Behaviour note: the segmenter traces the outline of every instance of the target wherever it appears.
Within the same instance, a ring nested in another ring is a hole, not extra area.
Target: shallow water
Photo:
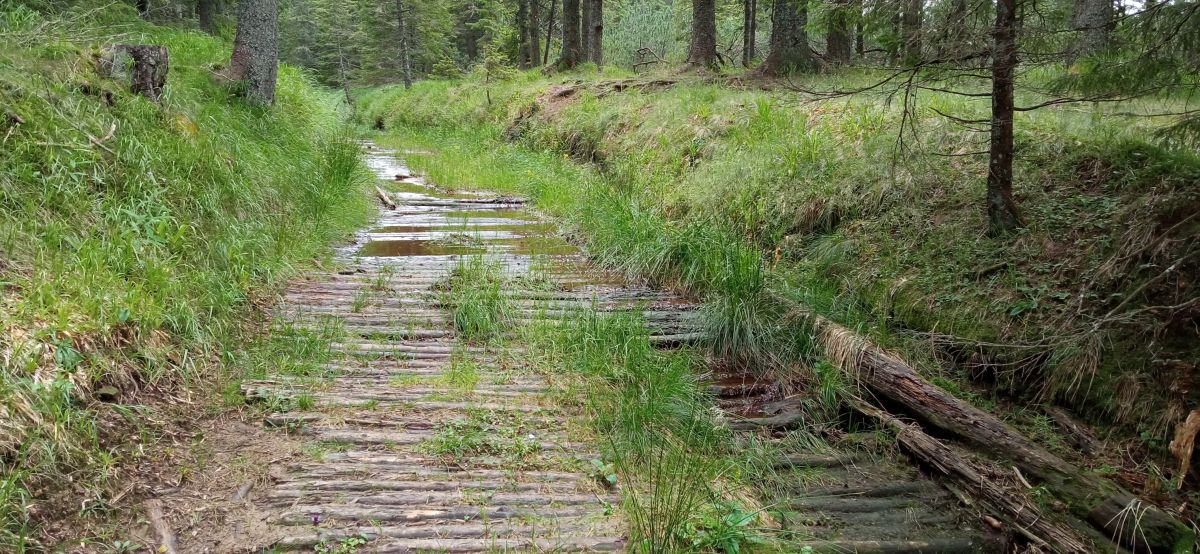
[[[359,257],[382,258],[483,254],[488,253],[525,255],[566,256],[579,254],[579,249],[559,236],[555,225],[541,221],[539,217],[515,204],[511,207],[497,203],[480,203],[481,199],[497,198],[491,194],[472,191],[445,192],[426,184],[417,177],[398,180],[396,176],[408,176],[412,173],[394,151],[373,148],[367,151],[367,163],[379,179],[379,185],[397,204],[397,209],[384,214],[376,227],[360,235],[360,246],[356,253]]]

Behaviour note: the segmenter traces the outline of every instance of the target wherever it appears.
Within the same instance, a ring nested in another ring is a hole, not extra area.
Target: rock
[[[97,390],[95,394],[98,399],[104,402],[114,402],[118,399],[120,392],[116,387],[110,386],[104,386]]]

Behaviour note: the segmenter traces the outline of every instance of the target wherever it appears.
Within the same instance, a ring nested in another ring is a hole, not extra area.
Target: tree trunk
[[[1142,501],[1113,483],[1081,470],[1046,450],[1012,428],[995,416],[957,398],[927,381],[906,363],[844,327],[791,302],[785,302],[793,313],[809,322],[814,338],[831,351],[836,350],[834,361],[878,397],[904,409],[924,422],[1010,462],[1065,503],[1067,509],[1125,547],[1137,552],[1190,552],[1195,537],[1191,529],[1168,514]],[[1011,10],[1016,0],[1000,0],[1009,4],[1006,9]]]
[[[591,60],[592,54],[591,50],[592,44],[593,21],[594,17],[593,15],[594,3],[590,0],[579,0],[581,5],[581,35],[582,55],[581,62],[587,62]]]
[[[864,21],[865,17],[863,2],[862,0],[855,0],[855,9],[857,16],[855,27],[855,51],[860,58],[865,55]]]
[[[198,17],[200,28],[208,34],[216,35],[217,31],[215,18],[216,14],[216,5],[215,0],[197,0],[196,11]]]
[[[343,39],[339,36],[337,39],[337,49],[339,77],[347,104],[352,107],[354,106],[354,101],[350,91],[350,87],[348,74],[344,51]]]
[[[516,23],[518,38],[518,68],[523,70],[531,68],[533,64],[533,59],[530,55],[529,31],[528,27],[529,11],[529,0],[518,0],[517,5]]]
[[[603,0],[582,0],[584,4],[584,27],[584,47],[586,51],[585,59],[595,64],[599,67],[603,65]]]
[[[527,24],[529,51],[528,55],[532,66],[538,66],[543,64],[538,61],[542,59],[540,41],[540,0],[530,0],[529,19]]]
[[[1082,33],[1077,48],[1078,53],[1085,55],[1095,54],[1108,50],[1112,44],[1113,8],[1112,0],[1075,0],[1072,21],[1073,28]]]
[[[411,59],[408,39],[409,35],[405,11],[405,7],[402,0],[396,0],[399,61],[403,82],[406,89],[410,89],[413,83],[411,65]]]
[[[155,103],[159,101],[169,70],[169,54],[166,47],[157,45],[141,45],[119,44],[114,46],[102,56],[99,65],[100,73],[110,78],[125,80],[129,82],[131,92],[142,95]]]
[[[581,63],[583,56],[583,47],[581,33],[581,20],[580,0],[563,0],[562,29],[563,41],[562,50],[557,65],[559,70],[568,70],[573,69]]]
[[[246,97],[253,103],[264,105],[272,105],[274,100],[278,66],[277,5],[275,0],[241,0],[238,4],[238,19],[234,46],[227,74],[231,80],[244,82]]]
[[[817,63],[808,43],[807,30],[807,0],[776,0],[774,9],[770,51],[760,70],[766,76],[778,76],[800,71],[811,71],[817,67]]]
[[[896,10],[892,15],[891,24],[893,37],[898,38],[891,40],[887,46],[889,61],[890,65],[896,65],[899,61],[903,50],[902,37],[902,10],[898,4]]]
[[[968,8],[966,0],[952,0],[946,18],[937,46],[938,56],[943,56],[956,51],[963,46],[963,39],[965,35]]]
[[[991,131],[989,169],[987,181],[987,201],[989,221],[989,234],[995,236],[1005,234],[1024,225],[1012,195],[1014,140],[1014,75],[1018,62],[1016,37],[1017,31],[1016,0],[997,0],[995,26],[993,32],[994,39],[992,71],[993,78]]]
[[[922,51],[921,26],[923,0],[906,0],[902,17],[902,29],[904,41],[904,56],[906,63],[915,64],[921,59]]]
[[[547,29],[545,49],[542,60],[542,65],[548,64],[548,58],[552,43],[553,31],[555,24],[555,9],[558,3],[558,0],[550,0],[550,8]]]
[[[716,69],[718,60],[716,46],[715,0],[693,0],[692,38],[687,61],[689,65],[712,69]]]
[[[850,0],[832,0],[829,16],[829,28],[826,37],[826,58],[830,61],[837,64],[845,64],[849,62],[851,57],[851,41],[849,23]]]
[[[743,50],[742,63],[744,67],[750,67],[755,57],[756,42],[757,0],[744,0],[743,5],[744,10],[743,33]]]

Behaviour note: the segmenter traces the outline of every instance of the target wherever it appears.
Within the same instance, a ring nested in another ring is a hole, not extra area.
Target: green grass
[[[77,509],[78,503],[55,505],[28,493],[65,479],[103,498],[116,463],[123,459],[118,411],[93,395],[103,386],[117,389],[119,403],[139,403],[138,392],[185,386],[230,390],[220,382],[261,371],[277,346],[255,344],[266,327],[254,321],[255,305],[301,266],[326,256],[328,245],[362,223],[371,207],[361,188],[369,181],[356,145],[344,131],[335,94],[319,89],[296,69],[281,67],[277,104],[269,110],[250,107],[212,77],[212,68],[228,59],[230,45],[206,35],[147,25],[125,4],[61,15],[36,12],[14,2],[0,2],[0,252],[0,330],[4,353],[0,376],[0,456],[4,460],[0,485],[0,549],[20,551],[35,546],[36,534],[31,508],[43,518],[62,518]],[[123,84],[98,77],[92,60],[101,44],[115,42],[166,44],[172,60],[167,86],[159,106],[128,93]],[[283,341],[319,350],[319,339],[285,333]],[[285,362],[297,372],[315,372],[310,360],[298,354]]]
[[[372,88],[359,95],[362,122],[384,121],[381,142],[433,152],[408,158],[412,165],[443,186],[500,190],[527,195],[586,243],[589,254],[615,269],[683,290],[704,301],[712,351],[765,371],[811,366],[815,346],[792,305],[804,306],[869,335],[884,346],[902,351],[930,376],[950,378],[968,371],[943,369],[929,335],[954,337],[965,351],[983,347],[1002,370],[988,376],[997,390],[1031,402],[1063,402],[1096,423],[1117,425],[1133,436],[1150,435],[1163,444],[1197,394],[1170,392],[1181,372],[1158,369],[1200,355],[1188,312],[1146,308],[1195,302],[1195,288],[1157,277],[1170,267],[1200,272],[1200,260],[1189,253],[1200,224],[1190,216],[1200,205],[1191,184],[1200,178],[1200,157],[1149,141],[1159,122],[1114,114],[1171,104],[1169,98],[1121,107],[1068,106],[1023,113],[1018,117],[1016,194],[1031,225],[1011,238],[987,239],[983,197],[986,157],[932,155],[978,151],[980,137],[932,113],[933,108],[968,118],[987,116],[986,101],[924,92],[914,123],[920,134],[905,137],[908,151],[895,151],[900,112],[874,95],[809,103],[795,93],[730,88],[687,78],[671,88],[606,94],[591,77],[547,78],[525,73],[503,82],[430,81],[406,91],[399,87]],[[810,77],[816,89],[866,81],[870,74]],[[563,101],[545,93],[573,85],[576,93]]]
[[[513,309],[511,302],[503,293],[504,278],[501,265],[488,260],[482,255],[459,256],[449,275],[434,285],[438,304],[446,309],[455,331],[469,341],[475,342],[498,338],[512,327]]]
[[[631,549],[636,552],[731,551],[758,544],[787,551],[780,538],[768,528],[766,512],[754,504],[775,494],[771,487],[761,487],[776,451],[770,444],[748,449],[714,418],[715,408],[695,375],[702,358],[692,351],[659,351],[652,347],[643,321],[635,312],[604,314],[588,309],[558,324],[544,323],[526,328],[524,335],[529,342],[530,364],[536,369],[575,382],[576,400],[584,406],[580,418],[602,446],[603,459],[592,462],[598,479],[614,475],[623,492],[623,509],[631,530]]]
[[[520,415],[505,414],[487,410],[476,409],[468,411],[468,419],[461,421],[453,421],[442,424],[435,434],[420,445],[424,452],[468,466],[474,457],[498,457],[504,462],[504,466],[511,469],[532,468],[542,448],[535,435],[525,431],[529,426],[522,422]]]

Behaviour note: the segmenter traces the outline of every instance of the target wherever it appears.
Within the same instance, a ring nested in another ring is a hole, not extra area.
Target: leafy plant
[[[370,542],[370,538],[364,534],[340,538],[333,542],[324,540],[316,544],[314,548],[317,554],[354,554],[358,552],[359,548],[366,545]]]

